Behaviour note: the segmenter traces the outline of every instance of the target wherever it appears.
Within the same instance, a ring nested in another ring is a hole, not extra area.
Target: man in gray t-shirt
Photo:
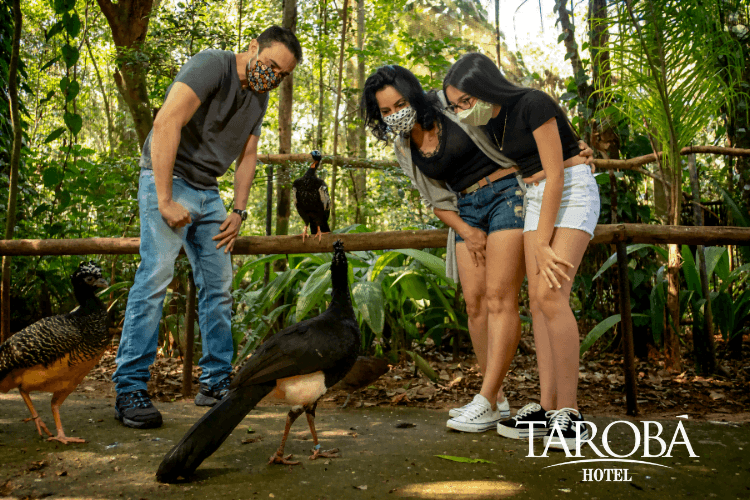
[[[250,187],[255,173],[258,141],[271,90],[293,71],[302,56],[299,42],[290,30],[273,26],[250,42],[248,51],[243,53],[208,49],[195,55],[184,65],[167,91],[164,103],[143,146],[138,196],[141,228],[140,264],[129,294],[122,335],[116,359],[117,368],[113,376],[117,393],[115,416],[127,426],[137,428],[159,427],[163,421],[161,415],[151,402],[146,391],[150,366],[155,358],[162,307],[167,285],[172,281],[175,261],[181,248],[185,247],[198,289],[199,323],[203,344],[201,387],[194,403],[201,406],[212,406],[227,393],[232,368],[233,346],[231,330],[231,291],[232,271],[230,253],[245,217]],[[233,211],[228,213],[219,195],[217,178],[225,173],[232,163],[236,161]]]

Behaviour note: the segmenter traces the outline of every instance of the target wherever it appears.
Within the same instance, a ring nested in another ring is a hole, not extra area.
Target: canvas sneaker
[[[117,395],[115,409],[115,418],[120,421],[126,426],[139,429],[156,428],[162,426],[162,415],[153,405],[146,390],[138,390]]]
[[[588,427],[584,424],[580,424],[576,425],[576,422],[585,422],[584,418],[580,411],[570,408],[561,408],[563,409],[548,411],[546,414],[548,421],[548,429],[543,441],[546,450],[549,442],[549,448],[563,450],[565,445],[562,443],[561,438],[565,441],[568,449],[572,451],[576,450],[576,442],[578,437],[577,427],[580,427],[580,440],[589,440]]]
[[[206,384],[201,384],[199,393],[196,396],[194,401],[196,406],[213,406],[226,396],[229,390],[229,386],[231,382],[230,377],[227,376],[219,382],[210,387]]]
[[[447,427],[456,430],[466,432],[482,432],[496,427],[497,423],[502,420],[501,412],[497,407],[493,410],[488,400],[484,396],[478,395],[474,398],[473,404],[460,415],[447,421]]]
[[[545,410],[538,403],[529,403],[520,409],[515,416],[509,419],[499,422],[497,426],[497,432],[502,436],[514,439],[527,439],[532,428],[529,422],[534,422],[533,429],[533,438],[540,438],[545,436],[547,432],[547,419]]]
[[[449,417],[454,418],[459,416],[465,411],[472,405],[474,404],[477,399],[478,394],[472,401],[461,407],[457,408],[452,408],[449,412]],[[497,407],[501,412],[501,418],[508,418],[510,415],[510,406],[507,398],[501,403],[497,403]]]

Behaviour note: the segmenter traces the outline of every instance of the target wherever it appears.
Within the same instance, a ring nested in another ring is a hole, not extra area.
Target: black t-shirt
[[[434,154],[426,154],[420,151],[412,140],[411,144],[412,162],[428,177],[446,182],[455,191],[461,191],[501,167],[486,156],[460,126],[443,116],[439,114],[438,129],[438,135],[439,145]]]
[[[531,90],[511,107],[506,107],[494,118],[489,121],[486,127],[487,133],[491,141],[495,142],[504,155],[516,162],[523,177],[528,177],[543,170],[533,131],[553,117],[557,118],[557,125],[561,141],[564,160],[579,154],[580,150],[577,140],[563,112],[547,94],[538,90]]]

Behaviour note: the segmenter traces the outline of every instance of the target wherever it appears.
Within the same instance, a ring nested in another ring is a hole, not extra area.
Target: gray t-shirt
[[[193,116],[182,129],[174,166],[174,174],[198,189],[218,190],[217,178],[224,174],[241,153],[250,135],[260,136],[262,123],[268,104],[268,93],[260,94],[242,87],[237,71],[235,54],[230,51],[209,49],[198,53],[184,64],[174,81],[186,84],[195,92],[201,103]],[[140,164],[141,168],[152,169],[151,150],[152,129],[144,143]],[[173,83],[167,90],[165,101],[172,87]]]

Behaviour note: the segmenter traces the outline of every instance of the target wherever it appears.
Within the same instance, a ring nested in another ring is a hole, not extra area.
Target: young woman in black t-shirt
[[[577,407],[577,388],[579,360],[579,332],[569,302],[573,280],[595,228],[600,208],[597,184],[588,165],[579,164],[565,168],[564,162],[578,153],[577,138],[563,112],[551,97],[540,91],[516,86],[507,80],[489,57],[477,53],[463,55],[451,68],[445,78],[443,87],[450,106],[462,122],[485,127],[488,135],[504,154],[516,162],[527,185],[524,241],[530,300],[541,387],[541,404],[531,403],[522,408],[514,418],[498,425],[498,432],[508,437],[523,438],[529,435],[529,422],[537,422],[535,435],[544,434],[545,445],[559,448],[563,446],[558,437],[565,439],[567,445],[575,446],[577,422],[583,422],[583,417]],[[580,425],[580,436],[588,438],[586,426]]]
[[[470,335],[484,379],[481,392],[467,406],[451,410],[447,427],[468,432],[480,432],[493,428],[510,412],[502,391],[502,383],[520,339],[520,322],[517,308],[518,294],[524,276],[522,194],[515,175],[517,168],[497,151],[481,129],[462,126],[451,116],[444,115],[442,97],[434,93],[426,94],[415,76],[404,67],[391,65],[381,67],[366,80],[360,111],[367,125],[379,140],[392,140],[400,166],[412,180],[437,217],[455,230],[458,268],[467,308]],[[485,265],[502,260],[503,265]]]

